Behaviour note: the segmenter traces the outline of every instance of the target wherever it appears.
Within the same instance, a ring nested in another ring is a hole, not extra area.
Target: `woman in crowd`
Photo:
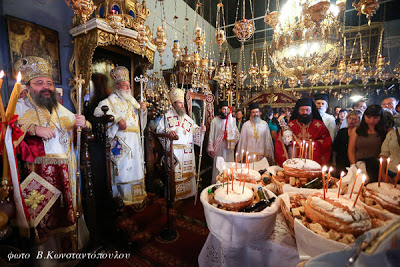
[[[364,161],[366,166],[367,173],[369,178],[369,182],[374,182],[378,180],[379,164],[379,157],[382,144],[386,136],[385,122],[383,114],[383,108],[379,105],[370,105],[365,111],[360,124],[358,127],[353,129],[350,133],[348,149],[348,154],[349,160],[352,165],[359,161]]]
[[[341,129],[341,126],[343,122],[347,117],[348,113],[346,109],[341,109],[338,114],[338,116],[336,120],[335,121],[337,129],[337,130]]]
[[[273,140],[274,142],[278,131],[278,126],[279,124],[277,119],[273,116],[274,114],[273,109],[270,109],[266,111],[266,114],[265,119],[268,124],[271,134]]]
[[[346,167],[350,166],[348,155],[348,149],[349,137],[350,133],[354,128],[358,127],[361,121],[362,116],[362,112],[358,110],[354,110],[349,113],[346,117],[348,127],[340,129],[337,134],[332,147],[333,151],[336,152],[336,177],[338,177],[342,171],[346,171]],[[341,109],[339,116],[342,116],[343,113]]]
[[[390,158],[389,168],[387,180],[389,182],[391,179],[394,184],[394,180],[393,178],[395,177],[398,170],[397,167],[400,163],[400,129],[398,128],[396,129],[391,131],[387,134],[385,139],[382,145],[381,150],[380,156],[383,158],[383,164],[382,169],[386,171],[387,159],[387,158],[391,157]],[[382,174],[382,179],[385,179],[386,172]],[[399,180],[398,183],[400,182]]]

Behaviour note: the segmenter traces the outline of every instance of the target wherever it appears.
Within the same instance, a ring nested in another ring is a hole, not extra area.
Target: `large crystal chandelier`
[[[271,58],[277,70],[285,77],[294,77],[300,80],[311,75],[321,74],[325,73],[336,60],[339,50],[339,33],[341,25],[340,14],[344,5],[339,4],[345,0],[336,1],[338,6],[332,4],[328,1],[310,0],[289,0],[283,7],[280,12],[278,23],[270,23],[273,27],[274,31],[272,45],[271,43],[272,54]],[[274,18],[270,17],[271,22],[274,22]]]

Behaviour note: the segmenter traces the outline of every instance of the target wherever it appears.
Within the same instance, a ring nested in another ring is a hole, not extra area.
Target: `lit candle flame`
[[[21,82],[21,78],[22,78],[21,72],[18,72],[17,78],[17,82],[20,83]]]
[[[383,160],[382,156],[380,159],[380,163],[382,164]]]
[[[340,177],[344,177],[345,173],[343,170],[340,175]]]
[[[356,175],[357,173],[357,175],[361,173],[361,169],[357,169]]]
[[[325,166],[322,168],[322,172],[326,172],[327,170],[327,166]]]
[[[390,162],[390,156],[387,160],[388,165]]]
[[[0,74],[0,78],[1,80],[4,76],[4,72],[5,71],[1,70]]]
[[[365,183],[366,179],[366,175],[364,173],[362,176],[362,183]]]
[[[400,173],[400,163],[397,167],[397,169]]]
[[[329,172],[332,172],[333,171],[333,167],[330,167],[329,170]]]

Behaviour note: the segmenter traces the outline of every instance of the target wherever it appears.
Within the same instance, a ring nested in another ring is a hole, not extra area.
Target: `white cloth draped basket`
[[[272,232],[273,232],[276,220],[276,215],[280,206],[280,199],[268,189],[263,188],[268,194],[269,198],[276,197],[275,201],[271,206],[266,208],[260,212],[248,213],[229,211],[223,210],[213,206],[208,201],[208,190],[216,185],[211,185],[203,190],[201,194],[200,199],[203,205],[208,228],[213,235],[221,242],[229,245],[233,247],[240,247],[250,245],[255,241],[266,240]],[[254,187],[256,192],[257,192],[258,185],[250,184],[245,184],[249,187]]]

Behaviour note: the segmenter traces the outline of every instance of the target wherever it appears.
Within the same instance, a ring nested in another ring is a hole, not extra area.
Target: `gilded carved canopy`
[[[94,13],[95,17],[83,24],[79,24],[79,20],[75,17],[73,23],[73,27],[70,32],[74,39],[74,52],[70,62],[70,71],[76,77],[82,76],[85,81],[82,88],[87,88],[92,75],[91,70],[93,55],[97,47],[118,46],[133,53],[143,56],[144,65],[148,66],[153,63],[154,59],[155,45],[149,40],[145,48],[143,54],[138,42],[138,30],[150,14],[150,10],[146,6],[145,0],[141,4],[135,0],[100,0],[94,1],[97,7]],[[118,15],[121,19],[121,23],[122,27],[116,31],[114,26],[111,21],[109,14],[112,9],[117,11]],[[76,84],[72,83],[74,86],[71,91],[71,99],[77,109],[76,89]],[[145,26],[148,39],[152,41],[152,35],[148,26]]]

